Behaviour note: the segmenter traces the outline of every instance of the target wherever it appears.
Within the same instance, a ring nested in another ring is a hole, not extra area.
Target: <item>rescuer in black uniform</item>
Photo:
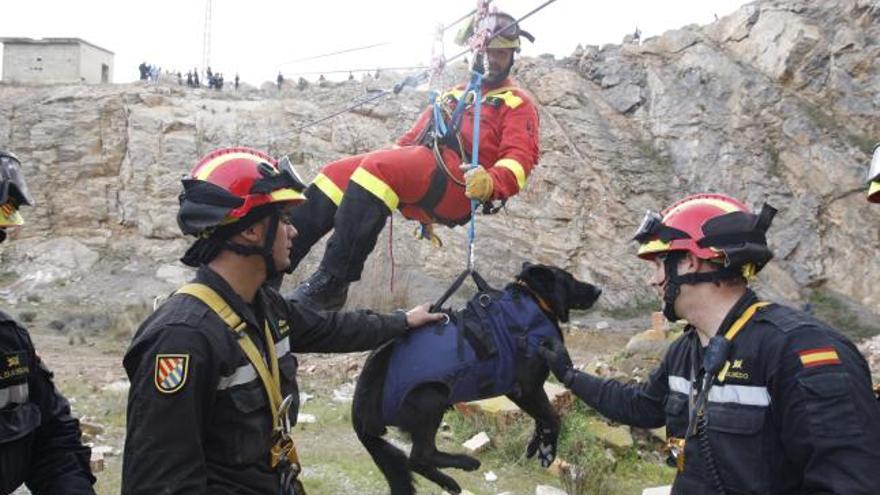
[[[290,430],[298,412],[297,360],[293,352],[345,352],[369,350],[411,328],[443,317],[427,312],[427,305],[385,316],[366,311],[339,313],[316,312],[284,299],[264,281],[287,267],[296,231],[288,221],[289,209],[303,201],[303,186],[285,160],[279,163],[262,152],[246,148],[229,148],[215,151],[203,157],[183,183],[178,221],[182,231],[198,238],[181,261],[199,268],[194,281],[179,289],[140,326],[125,356],[124,364],[131,382],[123,472],[123,494],[171,494],[186,493],[287,495],[305,493],[298,479],[301,468]]]
[[[69,403],[53,384],[53,375],[37,355],[27,330],[6,313],[0,310],[0,494],[7,495],[24,483],[34,495],[67,494],[75,495],[94,494],[92,486],[95,480],[89,468],[90,449],[82,445],[79,423],[71,414]],[[21,205],[34,205],[21,171],[21,164],[17,157],[6,151],[0,150],[0,242],[6,239],[7,229],[23,225],[24,221],[17,210]]]
[[[684,334],[673,342],[659,367],[641,385],[627,385],[574,370],[565,348],[559,340],[546,342],[542,352],[554,374],[587,404],[614,421],[645,428],[666,426],[672,464],[679,468],[673,487],[673,494],[877,494],[880,481],[880,407],[872,394],[869,367],[852,343],[838,332],[807,314],[781,305],[764,302],[748,287],[747,281],[773,257],[764,236],[776,211],[766,204],[757,216],[737,200],[718,194],[690,196],[670,206],[660,215],[649,213],[635,238],[640,243],[639,256],[655,263],[651,284],[663,296],[665,316],[671,321],[688,320]]]

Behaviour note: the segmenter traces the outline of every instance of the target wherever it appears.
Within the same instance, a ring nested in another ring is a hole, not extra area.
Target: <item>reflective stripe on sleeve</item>
[[[524,168],[518,161],[508,158],[499,159],[495,164],[495,166],[510,170],[514,175],[516,179],[518,187],[520,191],[525,187],[527,178]]]
[[[22,384],[13,385],[0,389],[0,410],[10,404],[22,404],[28,401],[29,395],[28,383],[20,383]]]
[[[732,403],[755,406],[770,406],[771,399],[767,388],[763,386],[745,385],[719,385],[717,384],[712,386],[709,392],[709,402],[720,403]],[[692,387],[690,381],[683,377],[669,375],[668,382],[670,390],[690,396]]]
[[[313,181],[313,184],[321,191],[337,206],[340,204],[343,196],[343,191],[330,179],[322,173],[319,173]]]
[[[248,363],[238,367],[231,375],[221,377],[217,386],[217,390],[224,390],[236,386],[245,384],[258,379],[257,374],[252,364]],[[289,338],[283,338],[275,344],[276,351],[279,358],[290,352],[290,345]]]

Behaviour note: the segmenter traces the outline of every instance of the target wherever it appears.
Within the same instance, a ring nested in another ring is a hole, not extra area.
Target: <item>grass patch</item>
[[[673,166],[671,157],[659,150],[652,139],[640,139],[633,143],[641,156],[645,157],[654,168],[661,168],[665,170],[672,170]]]
[[[524,451],[534,427],[533,419],[525,415],[520,415],[509,421],[499,421],[494,417],[482,414],[463,414],[457,411],[448,412],[444,419],[450,427],[450,439],[443,442],[450,445],[450,450],[459,451],[461,442],[484,430],[492,440],[492,447],[477,456],[483,464],[481,471],[491,469],[498,473],[502,466],[513,467],[510,471],[499,477],[497,491],[511,490],[516,493],[531,493],[537,484],[561,486],[569,495],[583,495],[640,494],[645,486],[669,484],[676,473],[654,459],[643,459],[636,446],[621,452],[611,452],[590,431],[589,422],[600,420],[598,414],[576,399],[573,409],[564,416],[558,444],[557,456],[571,465],[557,477],[541,467],[535,459],[525,459]],[[453,474],[465,487],[466,475]],[[496,493],[491,491],[481,492],[467,486],[473,493]]]
[[[659,304],[657,298],[645,298],[643,299],[637,299],[631,304],[616,308],[603,308],[600,314],[616,320],[626,320],[636,318],[650,317],[651,313],[659,311]]]
[[[0,273],[0,287],[8,285],[18,280],[19,277],[17,273],[12,271],[4,271]]]
[[[71,378],[62,380],[57,385],[65,396],[73,401],[72,407],[74,415],[81,420],[103,426],[104,432],[91,442],[96,446],[111,446],[118,449],[121,444],[120,439],[124,436],[126,421],[126,402],[127,392],[115,392],[103,391],[84,381]],[[122,453],[120,449],[117,455],[104,455],[104,470],[95,474],[97,480],[94,486],[97,495],[115,495],[121,493]]]
[[[852,309],[848,305],[842,297],[829,290],[823,289],[816,289],[810,295],[809,302],[816,317],[821,320],[829,323],[837,330],[854,340],[859,340],[880,334],[880,326],[870,322],[868,317],[861,317]]]

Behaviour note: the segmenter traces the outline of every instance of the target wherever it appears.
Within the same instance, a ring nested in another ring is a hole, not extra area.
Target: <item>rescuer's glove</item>
[[[465,194],[468,198],[484,202],[489,201],[492,196],[494,188],[493,182],[489,173],[481,165],[468,170],[463,174],[466,182],[466,189]]]
[[[566,386],[570,386],[574,378],[574,371],[572,362],[566,348],[560,339],[556,338],[548,338],[541,342],[537,350],[539,354],[545,361],[550,370],[559,381]]]

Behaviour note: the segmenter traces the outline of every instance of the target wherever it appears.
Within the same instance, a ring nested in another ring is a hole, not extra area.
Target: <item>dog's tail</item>
[[[385,477],[391,489],[391,495],[411,495],[415,493],[412,476],[405,453],[381,437],[387,432],[382,417],[383,386],[391,356],[393,345],[389,342],[379,348],[369,356],[359,377],[353,399],[351,415],[353,426],[357,436]]]

